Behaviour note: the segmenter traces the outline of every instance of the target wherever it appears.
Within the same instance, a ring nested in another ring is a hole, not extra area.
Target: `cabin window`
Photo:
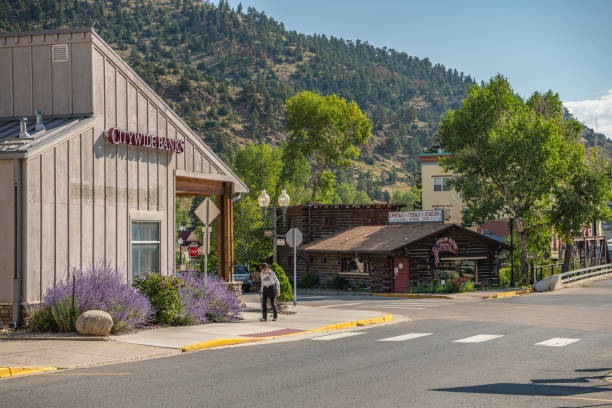
[[[132,249],[132,278],[137,278],[142,277],[148,273],[160,273],[160,221],[132,221],[132,235],[131,239]]]
[[[337,225],[337,221],[336,217],[325,217],[324,220],[324,226],[327,227],[333,227]]]
[[[450,177],[446,176],[443,176],[439,177],[433,177],[434,187],[434,191],[450,191],[451,189],[449,182],[450,181]]]
[[[367,258],[361,257],[342,257],[340,260],[340,273],[351,274],[371,274],[371,270],[373,269],[373,262],[370,262]]]

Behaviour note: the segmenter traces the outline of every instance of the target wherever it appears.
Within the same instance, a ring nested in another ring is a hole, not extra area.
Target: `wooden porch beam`
[[[223,194],[224,190],[223,182],[212,180],[208,180],[198,179],[180,176],[176,176],[176,196],[188,196],[207,195],[211,196]]]

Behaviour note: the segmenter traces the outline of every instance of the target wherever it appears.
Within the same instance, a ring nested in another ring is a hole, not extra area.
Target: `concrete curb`
[[[47,371],[55,371],[59,368],[53,367],[0,367],[0,378],[10,377],[40,372]]]
[[[39,340],[70,341],[109,341],[111,337],[103,336],[76,336],[72,337],[66,336],[12,336],[7,336],[5,337],[0,337],[0,341],[9,340],[17,341],[20,340],[28,341],[33,340]]]
[[[292,333],[273,336],[254,338],[232,338],[213,340],[181,347],[176,348],[184,352],[185,352],[212,348],[261,341],[303,334],[337,330],[359,326],[363,326],[392,321],[392,314],[388,314],[385,316],[376,318],[345,322],[324,326],[318,328]]]
[[[503,292],[495,295],[482,297],[482,299],[492,299],[518,295],[527,294],[535,291],[531,288],[529,289],[517,290],[513,291]]]
[[[446,295],[436,295],[416,294],[394,293],[372,293],[371,296],[384,297],[389,297],[412,298],[423,298],[444,299],[454,299],[453,297]]]

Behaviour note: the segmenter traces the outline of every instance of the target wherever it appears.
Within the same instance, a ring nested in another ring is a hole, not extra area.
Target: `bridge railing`
[[[560,278],[564,284],[605,274],[612,273],[612,263],[601,265],[590,267],[584,268],[563,273],[560,274]]]

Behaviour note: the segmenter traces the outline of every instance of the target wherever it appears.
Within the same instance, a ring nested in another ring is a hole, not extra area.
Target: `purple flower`
[[[179,291],[185,306],[184,312],[197,323],[204,323],[208,321],[218,321],[237,320],[241,318],[242,310],[241,303],[236,294],[229,290],[224,280],[220,279],[218,280],[208,277],[207,282],[206,296],[204,296],[204,281],[203,275],[196,271],[187,271],[182,274],[181,278],[185,284]]]
[[[76,308],[81,311],[94,310],[102,310],[108,312],[113,319],[113,332],[126,328],[139,327],[149,323],[153,312],[148,299],[126,283],[125,275],[119,270],[108,265],[98,264],[89,266],[86,270],[74,268],[70,270],[66,278],[46,291],[41,302],[41,307],[53,307],[62,302],[72,303],[73,283],[74,279],[74,288]]]

